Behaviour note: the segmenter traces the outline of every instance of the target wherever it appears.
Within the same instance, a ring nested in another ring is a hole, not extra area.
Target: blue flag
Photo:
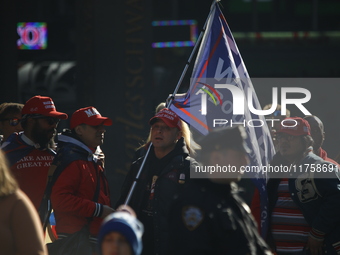
[[[213,3],[211,15],[208,20],[206,31],[204,36],[196,59],[189,89],[185,94],[175,96],[170,109],[177,113],[184,121],[204,135],[208,134],[212,129],[223,126],[228,126],[243,125],[246,129],[248,136],[246,143],[252,152],[248,155],[251,162],[251,166],[258,166],[259,168],[268,164],[275,152],[269,130],[265,119],[263,115],[254,114],[258,110],[262,110],[245,66],[234,39],[225,19],[218,5]],[[268,223],[267,210],[266,174],[260,171],[244,177],[252,178],[260,194],[261,208],[261,235],[265,237]]]

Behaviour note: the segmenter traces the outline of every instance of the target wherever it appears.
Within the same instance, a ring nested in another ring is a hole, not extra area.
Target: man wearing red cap
[[[136,212],[139,220],[143,223],[145,230],[143,237],[143,254],[167,254],[169,250],[169,237],[168,214],[173,197],[183,189],[190,180],[190,166],[194,166],[198,164],[193,158],[189,157],[189,151],[183,137],[183,132],[181,120],[174,112],[165,108],[148,121],[151,126],[150,133],[152,146],[140,177],[136,185],[129,204]],[[144,159],[144,156],[133,163],[123,185],[120,199],[118,201],[117,205],[123,204],[127,196],[133,182]],[[150,143],[145,146],[150,146]]]
[[[103,218],[114,211],[110,206],[110,201],[109,186],[104,173],[103,155],[99,146],[102,145],[104,140],[105,126],[112,126],[112,119],[102,116],[95,107],[91,107],[82,108],[74,112],[71,118],[70,125],[70,130],[63,131],[63,134],[58,136],[58,152],[52,164],[55,168],[52,179],[52,187],[51,200],[56,220],[56,230],[59,238],[65,238],[76,232],[81,230],[85,227],[88,228],[93,242],[93,247],[95,247],[95,238],[97,235]]]
[[[56,127],[61,119],[67,119],[67,114],[57,111],[53,101],[50,97],[40,96],[34,96],[26,102],[22,110],[22,114],[21,125],[24,131],[21,134],[13,133],[2,146],[10,163],[11,169],[19,183],[20,187],[32,201],[37,211],[42,200],[46,184],[47,173],[55,154],[52,148],[54,144],[53,139],[56,132]]]
[[[297,117],[285,119],[277,133],[279,152],[282,158],[281,162],[289,162],[281,164],[286,166],[284,171],[278,172],[274,174],[270,173],[271,178],[267,185],[269,205],[269,215],[271,222],[271,229],[268,241],[272,246],[278,255],[285,254],[306,254],[306,250],[314,255],[329,254],[340,254],[340,225],[339,223],[340,207],[339,203],[340,199],[340,182],[336,174],[337,166],[324,160],[313,153],[313,140],[311,136],[310,127],[309,123],[304,119]]]

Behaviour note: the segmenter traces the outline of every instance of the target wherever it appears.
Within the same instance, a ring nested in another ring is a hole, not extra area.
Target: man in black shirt
[[[244,141],[246,134],[243,127],[237,127],[235,128],[225,128],[209,133],[201,142],[202,150],[199,158],[201,165],[201,178],[195,179],[190,183],[176,199],[170,211],[170,227],[171,249],[170,254],[178,255],[202,254],[259,255],[267,255],[272,254],[264,241],[259,235],[253,218],[247,205],[238,195],[238,188],[236,183],[241,177],[241,167],[248,164],[247,154],[249,150]]]

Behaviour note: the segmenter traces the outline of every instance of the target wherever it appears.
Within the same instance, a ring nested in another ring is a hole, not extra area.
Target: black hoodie
[[[177,143],[174,150],[161,159],[157,159],[151,147],[149,155],[131,198],[129,204],[135,211],[138,217],[144,225],[145,231],[143,238],[143,254],[167,254],[168,248],[168,213],[174,197],[180,193],[184,186],[190,182],[190,167],[194,167],[198,163],[190,157],[183,138],[180,138]],[[123,204],[138,172],[140,166],[143,161],[144,157],[140,157],[137,161],[133,162],[130,170],[126,178],[122,187],[121,197],[118,201],[117,206]]]

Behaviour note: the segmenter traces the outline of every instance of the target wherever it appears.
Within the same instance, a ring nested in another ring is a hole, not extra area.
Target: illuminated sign
[[[152,43],[152,47],[155,48],[162,48],[181,47],[185,47],[194,46],[197,39],[197,21],[195,20],[166,20],[162,21],[154,21],[152,22],[152,26],[156,27],[173,26],[189,26],[190,28],[190,40],[188,41],[176,41],[156,42]]]
[[[20,38],[17,41],[17,45],[18,49],[33,50],[37,50],[46,49],[47,47],[47,26],[45,22],[19,22],[17,25],[17,31]]]

